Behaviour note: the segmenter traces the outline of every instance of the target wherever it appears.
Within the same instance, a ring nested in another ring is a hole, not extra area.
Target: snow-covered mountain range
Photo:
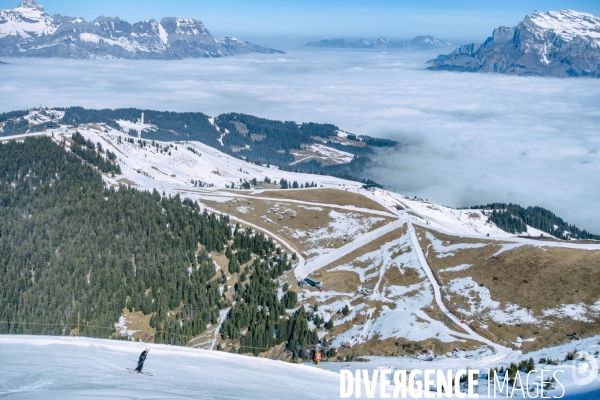
[[[329,39],[307,43],[304,47],[331,48],[373,49],[430,49],[437,48],[452,47],[452,43],[438,39],[430,35],[418,36],[409,41],[395,41],[382,37],[376,40],[371,41],[363,39],[360,39],[356,41],[349,41],[345,39]]]
[[[100,17],[93,21],[65,16],[48,14],[41,5],[32,0],[24,0],[13,10],[0,10],[0,55],[12,57],[55,57],[78,58],[171,59],[206,57],[218,57],[249,53],[283,53],[277,50],[267,48],[231,37],[221,38],[214,38],[201,21],[188,18],[164,18],[159,22],[152,20],[131,24],[118,18]]]
[[[551,76],[556,77],[600,76],[600,18],[591,15],[570,10],[550,11],[546,13],[535,12],[513,28],[501,27],[494,30],[493,35],[482,44],[473,43],[459,47],[449,55],[441,55],[431,62],[430,70],[443,70],[477,72],[494,72],[521,75]]]

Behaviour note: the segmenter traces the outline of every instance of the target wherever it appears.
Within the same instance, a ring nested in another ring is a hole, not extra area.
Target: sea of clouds
[[[407,195],[415,195],[450,206],[464,206],[499,201],[547,207],[567,221],[600,234],[600,80],[523,77],[483,74],[425,71],[425,62],[436,56],[435,52],[330,51],[297,49],[284,55],[252,55],[215,59],[193,59],[174,61],[76,60],[50,59],[1,59],[10,65],[0,65],[0,112],[37,106],[81,106],[93,108],[133,107],[177,111],[200,111],[213,116],[225,112],[241,112],[274,119],[332,123],[349,132],[393,139],[404,144],[399,150],[379,153],[380,166],[370,172],[374,179]]]

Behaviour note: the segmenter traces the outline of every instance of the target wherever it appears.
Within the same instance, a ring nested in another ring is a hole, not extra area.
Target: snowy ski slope
[[[597,343],[600,337],[589,338],[580,342],[543,350],[524,356],[515,354],[493,363],[486,362],[473,353],[460,353],[451,358],[443,358],[427,361],[406,357],[369,357],[371,362],[323,363],[320,370],[311,365],[302,365],[225,353],[180,347],[85,338],[11,335],[0,335],[0,397],[14,399],[143,399],[339,399],[340,380],[339,373],[341,369],[355,370],[398,369],[447,369],[478,368],[482,374],[489,368],[503,366],[531,357],[537,361],[541,356],[562,360],[567,352],[575,349],[593,352],[600,348]],[[566,362],[556,366],[538,365],[540,369],[552,371],[546,377],[559,370],[556,375],[564,388],[565,399],[595,399],[600,397],[600,378],[585,386],[577,386],[572,379],[573,369],[582,367],[580,362],[574,363]],[[151,348],[144,367],[153,376],[144,376],[130,373],[126,368],[135,367],[139,354],[146,347]],[[478,381],[480,398],[489,398],[485,378]],[[545,395],[560,397],[563,390],[558,384]],[[539,383],[542,377],[538,373],[531,375],[530,384]],[[518,390],[513,398],[523,398]],[[375,398],[381,398],[378,386]]]
[[[84,338],[0,335],[0,396],[15,399],[43,398],[47,400],[62,399],[211,399],[219,398],[236,399],[330,399],[339,397],[339,378],[337,373],[321,370],[308,366],[206,350],[201,350],[182,347]],[[136,368],[138,356],[147,346],[151,349],[143,369],[154,376],[145,376],[128,372],[127,368]]]

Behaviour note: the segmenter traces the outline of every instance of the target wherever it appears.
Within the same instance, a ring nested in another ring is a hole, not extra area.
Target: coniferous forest
[[[292,269],[286,254],[270,262],[255,259],[252,266],[254,272],[249,281],[245,283],[242,274],[241,285],[236,283],[234,298],[238,300],[229,312],[221,330],[221,339],[239,339],[244,328],[248,327],[248,331],[241,343],[240,352],[258,354],[268,348],[286,341],[286,348],[292,352],[294,357],[305,358],[308,354],[306,348],[319,342],[317,333],[309,328],[308,323],[314,316],[307,312],[302,307],[287,318],[286,309],[296,308],[297,296],[296,292],[286,291],[280,302],[278,298],[278,287],[274,280],[286,271]]]
[[[277,297],[277,283],[273,280],[291,267],[286,254],[279,254],[275,261],[267,261],[277,249],[272,240],[262,234],[232,226],[227,216],[219,216],[202,211],[197,203],[188,200],[124,187],[106,187],[98,168],[108,165],[113,172],[118,171],[109,156],[84,144],[85,151],[96,152],[104,161],[96,164],[83,161],[78,152],[70,152],[47,137],[5,142],[0,147],[0,333],[71,335],[79,325],[78,335],[107,338],[115,333],[115,326],[124,308],[152,315],[150,324],[163,332],[162,342],[183,345],[217,321],[219,310],[231,306],[219,286],[227,281],[216,273],[215,266],[208,253],[213,251],[224,252],[230,259],[230,270],[237,268],[243,278],[236,288],[239,299],[225,323],[232,335],[238,335],[242,326],[249,327],[246,343],[261,345],[271,343],[276,327],[300,344],[314,342],[314,333],[307,332],[306,317],[294,337],[287,318],[278,319],[286,310]],[[240,265],[251,261],[253,253],[256,259],[250,268],[239,271]],[[286,290],[287,307],[296,304],[290,301]]]
[[[511,233],[521,233],[527,231],[527,225],[548,233],[560,239],[587,239],[600,240],[600,236],[581,229],[574,225],[569,224],[549,210],[538,206],[530,206],[526,208],[517,204],[493,203],[494,204],[481,205],[470,207],[474,209],[492,210],[489,216],[489,221],[494,223],[500,228]]]

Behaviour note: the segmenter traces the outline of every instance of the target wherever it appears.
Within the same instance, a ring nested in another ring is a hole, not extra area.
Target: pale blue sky
[[[349,38],[386,36],[392,38],[411,38],[420,34],[429,34],[458,42],[481,41],[491,34],[492,29],[501,25],[514,26],[526,15],[536,10],[543,11],[569,9],[600,15],[600,0],[575,0],[571,1],[549,0],[505,0],[496,2],[467,0],[394,0],[287,0],[283,1],[267,0],[180,0],[176,1],[170,0],[40,0],[48,12],[93,19],[101,15],[119,17],[130,22],[167,16],[190,17],[202,20],[212,33],[218,36],[232,35],[243,37],[273,36],[286,37],[344,37]],[[12,8],[18,4],[19,0],[0,0],[0,9]]]

